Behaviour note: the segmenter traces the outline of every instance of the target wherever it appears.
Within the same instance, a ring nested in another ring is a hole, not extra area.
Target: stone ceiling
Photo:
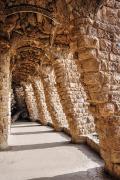
[[[8,48],[10,47],[12,50],[11,61],[11,65],[13,77],[13,81],[17,81],[20,82],[20,80],[25,79],[30,75],[34,75],[39,74],[40,65],[41,66],[44,64],[49,64],[50,60],[48,57],[51,56],[52,51],[56,52],[57,49],[64,48],[69,48],[71,37],[70,33],[74,28],[74,13],[79,13],[79,15],[85,15],[90,14],[91,11],[96,11],[98,5],[100,7],[104,0],[92,0],[94,1],[86,0],[87,1],[81,0],[76,1],[70,0],[18,0],[9,0],[5,1],[1,0],[0,3],[0,37],[7,41]]]

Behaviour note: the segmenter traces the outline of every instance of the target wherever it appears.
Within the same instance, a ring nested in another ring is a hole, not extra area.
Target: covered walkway
[[[103,162],[99,156],[91,150],[88,146],[84,145],[77,145],[70,143],[70,137],[69,137],[61,132],[59,133],[54,131],[51,127],[43,126],[39,124],[32,122],[21,122],[19,123],[13,123],[11,130],[11,134],[9,138],[10,149],[7,151],[2,151],[0,155],[0,180],[52,180],[50,179],[57,180],[111,180],[111,178],[106,175],[103,170]]]

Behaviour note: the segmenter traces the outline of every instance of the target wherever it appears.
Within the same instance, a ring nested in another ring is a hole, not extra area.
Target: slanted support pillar
[[[52,124],[52,120],[47,108],[45,97],[43,85],[41,80],[40,78],[38,79],[32,80],[32,85],[34,92],[37,104],[39,116],[40,116],[40,121],[43,125]]]
[[[43,83],[45,94],[47,106],[50,114],[51,114],[53,125],[56,131],[60,131],[64,129],[64,126],[68,126],[67,123],[66,117],[63,111],[62,106],[60,102],[59,96],[57,91],[55,79],[54,72],[52,69],[51,72],[49,72],[47,76],[43,76]]]
[[[22,83],[23,87],[24,87],[25,99],[25,100],[29,114],[31,120],[34,121],[39,120],[39,118],[37,106],[36,101],[34,96],[33,87],[32,89],[32,85],[29,81],[29,83]]]
[[[77,70],[77,67],[75,63],[75,59],[74,59],[72,54],[65,52],[65,54],[62,53],[60,56],[62,58],[58,58],[54,60],[53,61],[53,65],[55,70],[56,80],[56,84],[57,88],[61,101],[62,106],[69,124],[70,130],[72,137],[72,142],[77,143],[82,142],[86,142],[86,138],[88,134],[92,133],[95,131],[94,126],[94,120],[91,114],[88,109],[88,107],[89,103],[87,102],[86,93],[85,93],[81,83],[80,82],[80,75]]]

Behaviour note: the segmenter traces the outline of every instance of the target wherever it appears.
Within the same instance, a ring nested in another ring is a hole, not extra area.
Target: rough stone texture
[[[82,83],[87,93],[87,98],[90,103],[90,107],[89,108],[93,115],[95,120],[96,125],[96,129],[99,135],[100,142],[100,146],[101,154],[106,163],[106,168],[111,174],[114,173],[119,177],[120,175],[119,167],[120,159],[119,160],[120,154],[120,147],[119,114],[120,116],[119,109],[119,75],[120,77],[119,69],[120,49],[119,44],[120,38],[120,32],[118,20],[119,18],[119,1],[109,1],[97,14],[95,21],[87,17],[79,16],[79,27],[76,31],[79,37],[77,41],[77,44],[79,52],[79,60],[77,63],[80,69],[79,71],[82,75]],[[74,22],[77,28],[78,22],[78,15],[74,15],[76,20]]]
[[[94,132],[94,120],[88,111],[88,104],[86,100],[86,95],[80,83],[80,76],[78,72],[77,71],[77,67],[74,61],[72,54],[70,54],[66,56],[68,57],[64,57],[55,61],[54,61],[53,65],[55,70],[57,87],[58,92],[60,96],[62,105],[64,109],[64,111],[68,120],[69,125],[72,137],[72,141],[75,142],[85,142],[86,140],[86,135],[91,133]]]
[[[6,57],[6,54],[1,54],[0,57],[0,149],[5,149],[8,145],[7,141],[8,135],[8,131],[10,123],[11,115],[11,111],[10,102],[11,104],[10,98],[11,96],[10,91],[11,93],[10,84],[10,61],[9,57]]]
[[[16,102],[14,93],[12,87],[11,90],[11,113],[12,113],[15,107]]]
[[[24,94],[24,90],[23,87],[19,86],[20,87],[16,87],[14,91],[14,97],[16,101],[17,107],[19,110],[20,111],[26,110],[26,106]]]
[[[44,88],[44,89],[46,100],[47,105],[49,113],[51,114],[53,125],[56,130],[57,131],[61,131],[64,127],[68,127],[66,118],[61,105],[59,97],[56,86],[55,82],[55,78],[54,73],[53,71],[48,73],[50,74],[44,77],[43,78],[43,82],[42,80]]]
[[[39,120],[39,116],[36,102],[34,95],[34,90],[33,92],[32,84],[30,83],[25,84],[24,82],[24,86],[23,84],[24,87],[25,97],[26,104],[28,109],[29,115],[31,120],[34,121]]]
[[[0,96],[1,104],[0,125],[1,137],[0,144],[4,139],[7,144],[7,135],[6,130],[9,117],[5,119],[5,124],[3,118],[9,116],[9,108],[7,108],[9,103],[9,82],[7,77],[11,75],[14,86],[19,86],[23,81],[27,86],[29,83],[29,77],[33,78],[38,76],[42,79],[44,86],[45,100],[53,122],[53,124],[61,128],[66,123],[65,118],[67,119],[72,137],[72,140],[78,142],[86,140],[87,135],[94,132],[94,122],[99,136],[100,146],[100,151],[106,165],[106,169],[113,175],[120,177],[120,102],[120,69],[119,65],[120,53],[120,4],[119,0],[81,0],[77,1],[71,0],[64,0],[50,1],[44,0],[40,1],[36,0],[24,0],[16,1],[10,0],[4,1],[0,0],[0,47],[1,61],[0,65],[1,75],[1,81]],[[37,100],[37,105],[33,95],[33,90],[30,90],[30,86],[26,96],[29,112],[33,119],[38,115],[37,108],[40,100]],[[10,71],[7,72],[8,67],[4,69],[8,59],[10,59]],[[55,73],[54,79],[48,67],[52,68]],[[4,97],[7,97],[4,102]],[[6,54],[6,58],[3,54]]]
[[[34,90],[34,93],[35,95],[38,108],[40,117],[40,121],[43,125],[47,125],[49,122],[51,125],[52,121],[51,117],[47,108],[45,96],[44,91],[43,85],[41,80],[40,78],[38,79],[34,79],[36,80],[32,81],[32,85]]]

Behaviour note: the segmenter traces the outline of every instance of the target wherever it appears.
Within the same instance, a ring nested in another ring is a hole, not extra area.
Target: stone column
[[[34,121],[39,120],[38,110],[37,107],[36,100],[35,99],[33,90],[32,85],[31,83],[25,83],[23,84],[24,88],[25,96],[25,100],[29,114],[31,120]]]
[[[51,114],[53,125],[56,131],[60,131],[64,129],[63,128],[68,126],[67,123],[67,121],[65,115],[63,111],[62,106],[60,102],[59,96],[57,90],[55,80],[54,71],[50,71],[52,72],[49,72],[47,76],[43,77],[43,83],[44,89],[46,100],[47,106],[50,114]]]
[[[94,126],[94,120],[91,114],[89,113],[88,108],[88,103],[86,97],[86,93],[85,93],[81,83],[80,82],[80,75],[78,72],[77,67],[75,63],[75,59],[74,59],[72,54],[66,53],[65,57],[62,57],[53,61],[53,65],[55,70],[56,80],[58,93],[59,93],[64,112],[65,112],[66,116],[70,129],[72,137],[72,141],[76,143],[81,142],[85,142],[86,140],[87,135],[94,132],[95,131]]]
[[[6,149],[8,145],[8,132],[11,119],[11,108],[10,106],[11,102],[11,98],[10,94],[11,90],[10,88],[11,84],[10,79],[10,57],[7,55],[1,54],[0,57],[0,149]]]
[[[38,79],[32,80],[32,87],[33,87],[36,100],[39,114],[40,118],[40,121],[43,125],[52,124],[52,120],[47,108],[46,103],[44,91],[43,85],[40,78]]]

